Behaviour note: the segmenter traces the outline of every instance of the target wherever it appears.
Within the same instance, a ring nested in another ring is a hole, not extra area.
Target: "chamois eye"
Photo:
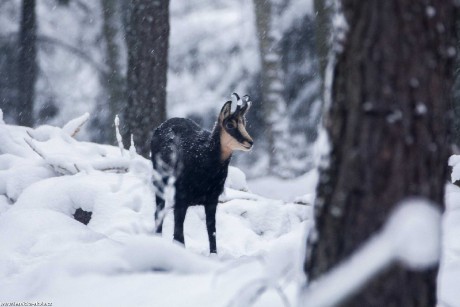
[[[227,122],[226,124],[226,128],[229,129],[235,129],[235,124],[232,122]]]

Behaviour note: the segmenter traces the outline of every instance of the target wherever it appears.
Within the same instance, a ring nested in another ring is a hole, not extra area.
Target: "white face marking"
[[[238,123],[238,129],[239,131],[245,139],[252,141],[253,141],[249,134],[248,133],[244,125],[243,125],[242,122]],[[245,148],[246,150],[244,151],[248,151],[251,149]],[[251,148],[252,146],[253,145],[248,144],[246,145],[250,145]]]
[[[249,149],[245,147],[232,136],[224,129],[221,135],[221,145],[231,150],[231,151],[238,150],[248,151]]]
[[[241,143],[237,141],[234,137],[229,134],[222,125],[221,140],[222,160],[226,160],[231,155],[233,151],[237,150],[244,151],[249,151],[252,149],[252,145],[247,142]],[[244,138],[248,140],[252,141],[252,139],[249,135],[246,129],[241,120],[237,125],[237,128]]]

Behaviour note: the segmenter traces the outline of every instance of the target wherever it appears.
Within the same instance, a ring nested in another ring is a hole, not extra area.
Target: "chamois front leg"
[[[174,210],[174,240],[175,240],[184,244],[184,228],[183,230],[184,222],[187,210],[187,206],[177,206],[177,203],[176,206]]]
[[[216,239],[216,216],[217,200],[215,203],[207,204],[205,206],[206,223],[208,235],[210,249],[210,253],[214,253],[217,254]]]

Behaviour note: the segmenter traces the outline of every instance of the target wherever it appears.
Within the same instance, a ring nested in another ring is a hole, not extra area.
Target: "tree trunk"
[[[331,148],[329,165],[321,170],[315,207],[316,228],[317,241],[310,235],[309,242],[310,252],[304,265],[309,279],[313,280],[349,256],[382,225],[397,202],[408,196],[419,196],[428,198],[438,204],[443,204],[449,151],[448,135],[451,120],[450,107],[453,62],[455,55],[455,9],[453,1],[434,1],[429,5],[423,1],[401,0],[372,1],[342,0],[342,8],[349,27],[342,51],[337,57],[332,86],[332,104],[325,122],[331,143]],[[398,266],[392,268],[373,281],[359,294],[349,300],[345,306],[436,306],[436,269],[415,273]]]
[[[452,123],[453,129],[452,127],[453,133],[453,141],[456,150],[456,154],[460,153],[460,53],[457,53],[455,67],[455,74],[454,72],[455,78],[453,92],[453,106],[454,118]],[[460,42],[459,38],[460,28],[460,16],[458,16],[456,21],[457,37],[457,50],[460,50]]]
[[[23,0],[22,5],[22,15],[20,27],[19,46],[18,73],[18,83],[19,99],[17,104],[18,110],[17,124],[31,127],[34,123],[33,111],[35,92],[35,84],[37,76],[37,65],[36,61],[37,53],[36,43],[37,37],[37,30],[35,10],[35,0]]]
[[[315,33],[316,39],[316,47],[318,56],[319,68],[323,85],[324,80],[325,70],[327,65],[327,61],[330,49],[330,42],[331,20],[331,14],[330,1],[326,0],[314,0],[314,9],[316,13],[315,17],[316,25]]]
[[[121,115],[126,98],[125,95],[125,77],[122,71],[121,62],[121,52],[119,44],[117,40],[120,30],[123,26],[121,13],[118,0],[101,0],[101,6],[103,14],[103,18],[102,31],[104,44],[105,62],[108,72],[107,74],[101,73],[101,81],[104,91],[104,96],[99,106],[100,110],[93,122],[93,126],[97,131],[93,139],[98,142],[103,143],[109,143],[114,144],[115,140],[114,119],[117,114]]]
[[[289,150],[287,131],[288,131],[288,123],[286,117],[286,102],[284,99],[284,73],[282,67],[279,42],[281,37],[277,25],[276,20],[280,12],[271,0],[254,0],[256,20],[256,25],[258,36],[261,61],[262,112],[264,113],[265,127],[265,134],[267,135],[269,160],[269,171],[282,177],[289,177],[289,173],[285,164],[289,159],[286,155]]]
[[[141,154],[148,158],[150,139],[152,130],[166,119],[166,95],[168,42],[169,38],[169,0],[131,0],[131,11],[127,35],[128,57],[127,90],[128,102],[124,112],[124,119],[123,123],[126,127],[124,140],[128,141],[131,134],[133,134],[137,150]]]

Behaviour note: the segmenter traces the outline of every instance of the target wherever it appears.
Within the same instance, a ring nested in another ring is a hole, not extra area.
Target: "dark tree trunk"
[[[129,136],[133,134],[135,143],[139,153],[148,158],[151,131],[166,119],[166,93],[167,71],[167,60],[169,33],[169,0],[132,0],[127,39],[128,53],[127,92],[128,98],[128,103],[124,112],[125,140],[129,140]]]
[[[6,38],[0,39],[0,108],[3,113],[4,119],[6,123],[13,124],[17,122],[19,97],[18,90],[18,79],[19,75],[18,64],[18,40],[16,35]]]
[[[351,254],[382,225],[397,202],[406,197],[414,195],[425,197],[441,205],[443,201],[449,151],[448,135],[451,120],[450,109],[453,61],[455,56],[455,12],[454,1],[370,0],[366,1],[342,0],[342,8],[349,27],[343,50],[337,57],[332,86],[332,104],[325,122],[331,143],[330,164],[321,171],[315,207],[315,212],[318,240],[309,239],[311,251],[306,260],[305,268],[310,280],[314,280]],[[410,272],[401,267],[393,267],[366,286],[362,292],[348,301],[346,306],[436,306],[436,269],[423,272]]]
[[[314,0],[315,17],[316,25],[315,33],[316,39],[316,47],[318,56],[319,68],[321,76],[322,82],[324,84],[324,76],[328,58],[330,47],[331,16],[330,1],[320,0]]]
[[[37,30],[35,10],[35,0],[23,0],[22,5],[22,15],[20,27],[19,46],[18,73],[18,83],[19,99],[17,104],[18,110],[17,124],[25,126],[31,126],[34,124],[33,109],[35,93],[35,83],[37,76],[37,65],[36,61],[37,53],[36,43],[37,37]]]
[[[455,77],[453,93],[453,101],[454,119],[452,123],[453,127],[453,144],[454,142],[457,155],[460,151],[460,53],[458,52],[456,57],[455,72]],[[460,50],[460,42],[459,38],[460,28],[460,16],[457,16],[456,24],[457,32],[457,50]]]

